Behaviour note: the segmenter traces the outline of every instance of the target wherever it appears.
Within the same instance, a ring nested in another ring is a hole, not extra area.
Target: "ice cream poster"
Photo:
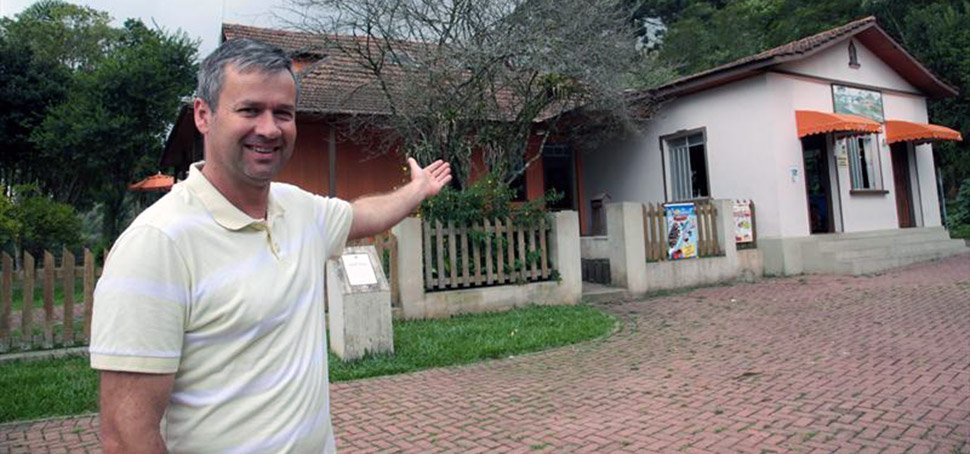
[[[670,259],[673,260],[696,257],[698,240],[697,227],[697,217],[694,203],[665,204],[665,213],[667,228],[668,252]]]
[[[749,243],[754,242],[751,205],[749,201],[735,201],[733,205],[733,213],[735,224],[735,233],[736,243]]]

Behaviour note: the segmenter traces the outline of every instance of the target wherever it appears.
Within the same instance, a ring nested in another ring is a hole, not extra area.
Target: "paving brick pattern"
[[[644,300],[602,305],[620,318],[619,330],[607,339],[542,353],[472,365],[333,385],[332,402],[338,447],[343,452],[629,452],[801,452],[970,453],[970,253],[869,277],[817,276],[767,279],[759,283],[707,288]],[[96,418],[86,417],[0,426],[0,452],[62,452],[66,449],[95,450]]]

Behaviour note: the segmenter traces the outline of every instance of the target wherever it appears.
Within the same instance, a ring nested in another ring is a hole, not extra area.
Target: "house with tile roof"
[[[927,99],[956,96],[956,89],[942,81],[895,42],[871,17],[863,19],[635,94],[633,103],[661,103],[644,127],[642,139],[627,147],[599,152],[596,159],[585,157],[582,172],[583,200],[590,200],[594,194],[609,194],[612,201],[671,202],[699,199],[749,199],[755,201],[758,242],[768,274],[796,274],[804,272],[870,272],[967,250],[950,239],[941,225],[940,202],[932,147],[935,140],[962,140],[960,132],[928,122]]]
[[[223,23],[222,39],[249,38],[271,43],[293,56],[294,68],[300,75],[297,123],[298,134],[293,157],[276,179],[297,185],[311,192],[351,200],[364,195],[389,191],[407,181],[405,159],[388,148],[385,142],[391,133],[368,127],[356,119],[394,115],[394,110],[381,90],[374,76],[351,57],[349,53],[336,50],[330,46],[354,47],[362,38],[347,36],[333,36],[327,41],[314,34]],[[578,182],[579,159],[565,144],[543,138],[544,128],[540,117],[526,150],[526,159],[532,162],[519,180],[521,200],[540,199],[550,187],[566,194],[555,208],[585,211],[578,198],[581,191]],[[176,175],[185,175],[190,163],[203,159],[202,140],[194,125],[192,106],[187,104],[181,108],[161,158],[161,167],[176,168]],[[472,169],[472,179],[485,172],[482,157],[473,157],[476,167]],[[420,52],[420,44],[413,43],[414,48],[404,47],[409,51]],[[407,85],[403,83],[395,89],[407,90]],[[498,96],[498,103],[509,101]],[[540,148],[546,151],[539,156]]]
[[[539,157],[527,168],[522,182],[526,199],[538,198],[552,186],[568,195],[558,208],[578,210],[582,235],[592,234],[602,211],[591,206],[598,201],[671,202],[700,199],[747,199],[755,201],[758,242],[767,273],[840,272],[864,273],[964,251],[942,228],[937,173],[932,150],[934,140],[962,140],[960,132],[928,122],[926,99],[955,96],[957,92],[910,55],[869,17],[632,95],[633,109],[651,113],[639,140],[624,147],[581,151],[568,142],[543,144],[541,123],[528,145],[527,158]],[[388,191],[405,181],[402,158],[393,153],[379,153],[355,130],[346,130],[348,117],[394,114],[366,71],[338,52],[327,53],[313,34],[225,24],[222,39],[249,37],[273,43],[294,55],[294,66],[303,73],[298,111],[298,136],[294,156],[278,178],[316,193],[350,199],[370,193]],[[182,108],[164,151],[162,165],[184,171],[191,162],[202,159],[201,137],[195,129],[190,105]]]

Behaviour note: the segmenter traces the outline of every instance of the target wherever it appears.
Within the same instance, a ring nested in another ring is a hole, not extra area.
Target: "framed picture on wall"
[[[860,116],[871,119],[880,123],[884,122],[883,100],[881,92],[877,91],[832,84],[834,111],[836,113],[851,114]]]

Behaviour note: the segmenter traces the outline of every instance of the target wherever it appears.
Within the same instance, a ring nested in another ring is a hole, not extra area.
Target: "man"
[[[346,240],[374,235],[394,225],[451,180],[449,164],[438,161],[422,169],[410,158],[411,182],[392,193],[348,202],[315,196],[290,185],[271,183],[292,154],[296,133],[297,86],[288,57],[279,49],[254,40],[228,40],[202,62],[194,108],[196,125],[204,138],[205,162],[192,165],[188,178],[135,220],[117,240],[96,291],[90,353],[92,367],[101,371],[101,429],[105,452],[334,452],[334,442],[330,420],[323,302],[325,259],[339,255]]]

